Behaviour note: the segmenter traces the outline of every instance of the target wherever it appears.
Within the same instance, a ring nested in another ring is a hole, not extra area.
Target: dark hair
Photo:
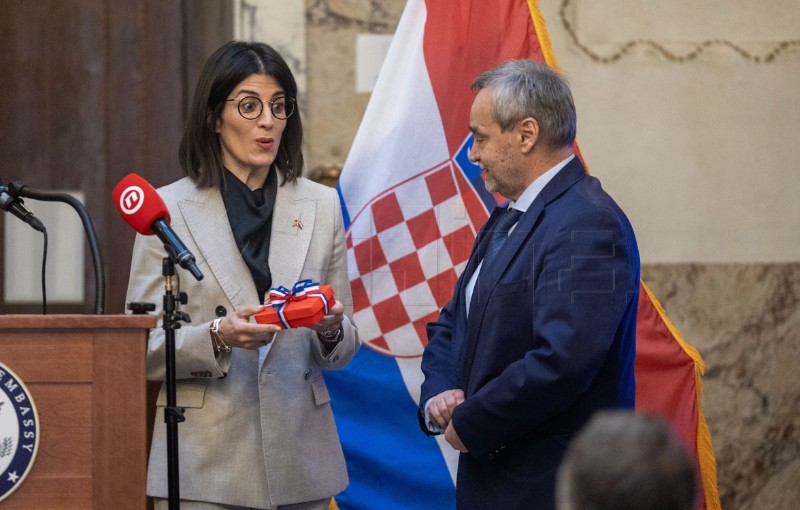
[[[594,416],[589,423],[571,443],[558,473],[557,494],[560,508],[575,510],[693,510],[696,490],[695,469],[685,448],[665,422],[658,417],[626,411],[603,411]]]
[[[551,148],[559,148],[573,145],[576,134],[576,113],[572,94],[566,81],[545,64],[525,59],[508,61],[479,75],[472,84],[473,90],[494,87],[493,112],[494,119],[504,132],[511,128],[518,122],[527,117],[534,117],[540,125],[540,135],[545,145]]]
[[[231,41],[218,48],[206,61],[197,84],[189,115],[179,149],[179,159],[184,172],[200,186],[220,186],[223,180],[223,165],[220,140],[214,128],[221,117],[228,96],[240,82],[252,75],[259,74],[270,76],[276,79],[288,97],[297,98],[297,86],[291,71],[282,57],[271,47],[265,44]],[[295,111],[294,115],[288,118],[273,167],[278,166],[283,172],[285,181],[293,182],[302,174],[304,162],[302,151],[303,130],[299,112]]]

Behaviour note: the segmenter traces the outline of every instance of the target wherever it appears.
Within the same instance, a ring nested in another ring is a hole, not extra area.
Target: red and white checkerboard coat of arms
[[[449,160],[400,183],[378,195],[353,217],[347,235],[348,263],[353,294],[354,318],[365,345],[380,353],[399,358],[420,357],[427,342],[426,324],[437,319],[440,310],[450,299],[458,277],[465,267],[478,230],[488,217],[485,206],[454,160]]]

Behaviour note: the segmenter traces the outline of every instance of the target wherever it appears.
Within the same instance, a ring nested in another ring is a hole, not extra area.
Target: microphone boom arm
[[[93,260],[95,280],[95,314],[100,315],[104,313],[105,289],[104,272],[103,263],[95,230],[87,211],[84,205],[74,197],[65,193],[51,192],[35,190],[18,182],[11,182],[8,187],[10,193],[15,196],[29,198],[42,201],[55,201],[67,203],[74,208],[83,223]]]

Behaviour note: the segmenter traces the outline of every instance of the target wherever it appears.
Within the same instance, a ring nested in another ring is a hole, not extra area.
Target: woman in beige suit
[[[185,408],[185,421],[178,426],[181,509],[327,509],[330,498],[348,485],[347,472],[321,370],[342,368],[353,356],[360,342],[350,318],[351,305],[340,204],[335,190],[303,179],[302,126],[296,103],[296,83],[286,63],[275,50],[265,44],[229,42],[211,55],[201,74],[180,149],[180,162],[187,177],[158,190],[170,210],[172,228],[195,256],[205,278],[199,282],[178,268],[180,290],[188,294],[188,304],[180,307],[192,320],[175,331],[177,388],[177,406]],[[289,286],[304,278],[333,286],[337,303],[318,325],[285,330],[252,321],[270,287]],[[156,237],[136,235],[127,300],[161,303],[165,289],[161,269],[165,250]],[[159,396],[148,473],[147,493],[156,498],[156,508],[167,508],[168,490],[166,440],[163,411],[166,400],[164,387]],[[164,380],[164,331],[159,327],[149,334],[148,379]]]

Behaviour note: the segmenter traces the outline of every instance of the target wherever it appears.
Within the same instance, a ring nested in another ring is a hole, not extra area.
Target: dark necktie
[[[491,233],[491,237],[484,257],[484,261],[495,255],[508,237],[509,230],[518,220],[523,212],[515,209],[507,208],[502,214],[493,227]]]
[[[490,238],[481,266],[480,273],[478,279],[487,279],[492,272],[492,258],[499,250],[508,237],[509,230],[518,220],[523,212],[515,209],[506,208],[502,213],[489,232]],[[454,351],[459,353],[459,360],[457,370],[459,381],[464,368],[463,363],[463,339],[461,334],[454,337]],[[481,291],[481,286],[477,281],[472,292],[469,310],[473,310],[479,301],[479,295]],[[465,307],[465,313],[469,313]]]

